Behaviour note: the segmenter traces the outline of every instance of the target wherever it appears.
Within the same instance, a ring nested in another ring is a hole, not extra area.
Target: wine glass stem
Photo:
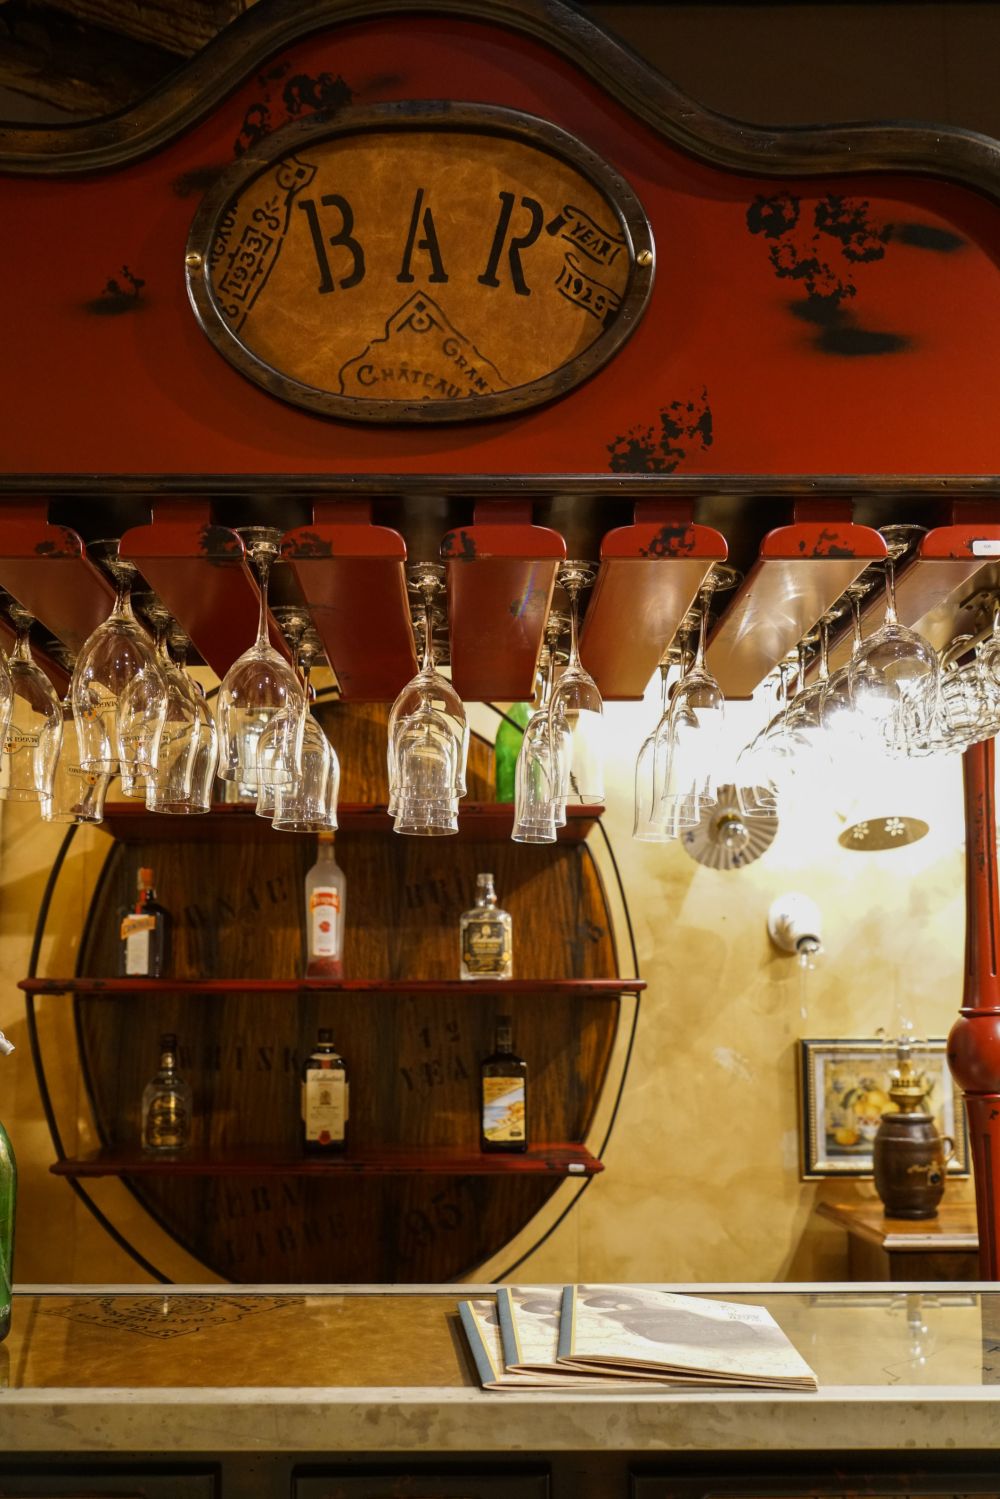
[[[885,625],[896,625],[898,621],[895,599],[895,562],[890,556],[886,562],[886,604]]]
[[[258,574],[260,611],[257,641],[258,647],[267,648],[271,645],[268,626],[268,589],[271,560],[270,554],[266,551],[258,554],[255,559]]]
[[[661,686],[661,717],[667,712],[668,692],[669,663],[665,662],[660,662]]]
[[[863,640],[861,626],[861,601],[859,597],[851,600],[852,612],[853,635],[852,648],[852,656],[856,655],[862,646]]]
[[[422,670],[426,673],[432,672],[434,668],[433,643],[433,630],[432,607],[429,596],[425,596],[424,603],[424,644]]]
[[[579,665],[577,636],[578,624],[578,588],[575,584],[569,586],[567,590],[570,603],[570,650],[568,668],[574,668]]]
[[[705,671],[705,653],[707,633],[707,626],[711,595],[707,590],[700,596],[700,608],[698,641],[694,667],[695,671]]]
[[[819,679],[822,683],[829,679],[829,662],[828,658],[829,648],[829,626],[825,621],[820,624],[820,644]]]

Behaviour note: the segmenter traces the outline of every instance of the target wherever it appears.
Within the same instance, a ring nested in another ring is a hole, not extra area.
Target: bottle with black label
[[[191,1138],[192,1110],[192,1094],[190,1086],[178,1074],[176,1069],[177,1039],[173,1033],[163,1034],[160,1040],[161,1055],[159,1068],[144,1090],[142,1101],[142,1126],[141,1141],[143,1150],[152,1153],[181,1151],[189,1146]]]
[[[499,907],[494,887],[494,876],[490,873],[482,873],[477,876],[475,907],[460,916],[460,975],[462,979],[509,979],[513,976],[512,953],[512,917]]]
[[[486,1151],[524,1152],[527,1148],[527,1063],[514,1053],[510,1016],[500,1015],[497,1021],[494,1051],[481,1064],[481,1150]]]
[[[119,972],[121,976],[138,977],[161,977],[168,971],[170,951],[170,914],[156,899],[152,871],[149,867],[138,870],[136,903],[132,910],[123,912],[120,927]]]
[[[330,1029],[319,1029],[315,1049],[306,1060],[303,1072],[301,1109],[303,1128],[303,1147],[309,1153],[326,1153],[346,1149],[349,1106],[349,1087],[346,1063],[335,1050]]]

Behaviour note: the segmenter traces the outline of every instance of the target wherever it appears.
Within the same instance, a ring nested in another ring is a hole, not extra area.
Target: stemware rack
[[[721,496],[707,479],[699,496],[665,478],[657,488],[622,477],[611,496],[582,479],[573,481],[573,509],[549,481],[519,479],[514,495],[478,494],[476,480],[440,478],[418,495],[376,500],[380,485],[338,483],[338,493],[317,499],[295,493],[247,503],[282,528],[285,566],[275,569],[275,598],[305,607],[320,635],[344,701],[389,701],[416,670],[416,649],[406,582],[407,561],[441,558],[447,569],[449,650],[455,687],[467,702],[529,698],[559,563],[570,553],[598,563],[595,585],[582,596],[581,656],[608,701],[639,698],[713,564],[728,559],[745,574],[740,588],[719,600],[707,660],[727,697],[747,696],[855,579],[886,555],[878,525],[916,516],[927,531],[900,565],[896,590],[900,620],[942,644],[961,624],[963,603],[977,585],[997,583],[1000,548],[1000,504],[971,491],[943,494],[940,481],[883,483],[847,499],[850,481],[828,481],[825,495],[795,493],[795,484],[773,481],[767,494],[739,495],[730,479]],[[61,689],[66,673],[45,654],[45,631],[72,651],[109,610],[112,596],[107,577],[87,556],[85,537],[117,529],[122,550],[190,637],[195,649],[220,677],[255,633],[257,587],[238,535],[240,504],[230,497],[124,495],[75,513],[69,499],[0,499],[0,584],[39,621],[40,662]],[[833,642],[830,667],[838,665],[848,647],[842,638]],[[879,590],[874,588],[865,612],[880,610]],[[272,640],[285,649],[278,627]]]

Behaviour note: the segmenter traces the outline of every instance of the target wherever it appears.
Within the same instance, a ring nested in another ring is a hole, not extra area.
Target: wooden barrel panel
[[[501,1011],[512,1014],[516,1046],[529,1064],[530,1133],[535,1140],[574,1140],[585,1135],[607,1068],[620,1007],[615,999],[505,992],[496,993],[373,993],[93,995],[76,1000],[81,1055],[99,1134],[109,1147],[137,1143],[142,1088],[157,1065],[160,1033],[177,1031],[180,1068],[195,1092],[194,1145],[298,1148],[300,1068],[320,1026],[329,1026],[351,1070],[351,1144],[371,1148],[396,1144],[476,1146],[478,1138],[478,1070]],[[503,1247],[556,1189],[559,1178],[410,1176],[324,1179],[238,1176],[223,1178],[148,1176],[131,1178],[132,1191],[175,1238],[212,1270],[236,1281],[416,1281],[454,1278]],[[458,916],[471,903],[476,873],[489,868],[514,923],[514,958],[517,977],[604,977],[617,971],[609,920],[597,871],[586,845],[527,848],[507,841],[484,844],[363,833],[338,836],[337,855],[347,877],[345,973],[355,978],[450,979],[458,976]],[[316,839],[275,833],[263,841],[232,845],[159,842],[116,846],[93,903],[79,967],[91,976],[116,972],[119,910],[132,899],[137,868],[152,865],[160,900],[174,915],[173,977],[290,977],[303,972],[304,873],[315,857]],[[368,719],[368,735],[384,743],[382,727]]]

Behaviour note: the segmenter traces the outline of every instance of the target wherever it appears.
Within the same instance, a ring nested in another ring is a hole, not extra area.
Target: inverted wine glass
[[[908,549],[915,527],[884,527],[888,550],[885,568],[886,607],[884,624],[865,640],[849,665],[848,686],[852,703],[859,712],[882,728],[889,743],[894,739],[897,725],[894,721],[904,703],[930,699],[938,691],[939,667],[937,654],[929,642],[915,631],[900,624],[897,616],[895,596],[895,566]]]
[[[557,580],[569,599],[570,640],[568,661],[553,690],[549,706],[550,752],[556,764],[557,744],[564,742],[568,752],[560,757],[565,768],[561,790],[567,802],[602,805],[605,799],[603,702],[597,684],[582,665],[578,648],[579,596],[582,589],[591,585],[596,572],[588,562],[568,561],[559,566]]]
[[[84,770],[79,763],[79,746],[74,724],[71,692],[68,685],[66,693],[60,704],[63,726],[59,749],[55,761],[50,794],[41,797],[40,812],[42,820],[54,823],[73,824],[102,822],[106,795],[111,778],[109,774]],[[57,641],[47,647],[48,653],[62,665],[71,676],[74,664],[72,654]]]
[[[55,768],[63,734],[63,715],[58,696],[47,676],[32,660],[29,633],[34,617],[13,602],[7,610],[16,631],[16,641],[9,665],[12,689],[11,713],[0,756],[0,800],[38,802],[51,798]]]
[[[130,594],[136,570],[131,562],[119,556],[117,539],[89,542],[87,554],[102,565],[115,582],[116,598],[111,616],[87,638],[76,659],[70,688],[82,767],[89,771],[111,774],[118,769],[120,757],[118,718],[122,695],[140,671],[157,672],[153,641],[133,613]]]
[[[272,563],[279,553],[282,531],[269,527],[237,528],[257,571],[259,591],[259,623],[255,643],[230,666],[219,690],[216,713],[219,736],[219,777],[256,792],[259,788],[257,754],[259,741],[273,716],[288,706],[302,708],[303,694],[297,675],[284,656],[271,645],[268,622],[268,583]]]

